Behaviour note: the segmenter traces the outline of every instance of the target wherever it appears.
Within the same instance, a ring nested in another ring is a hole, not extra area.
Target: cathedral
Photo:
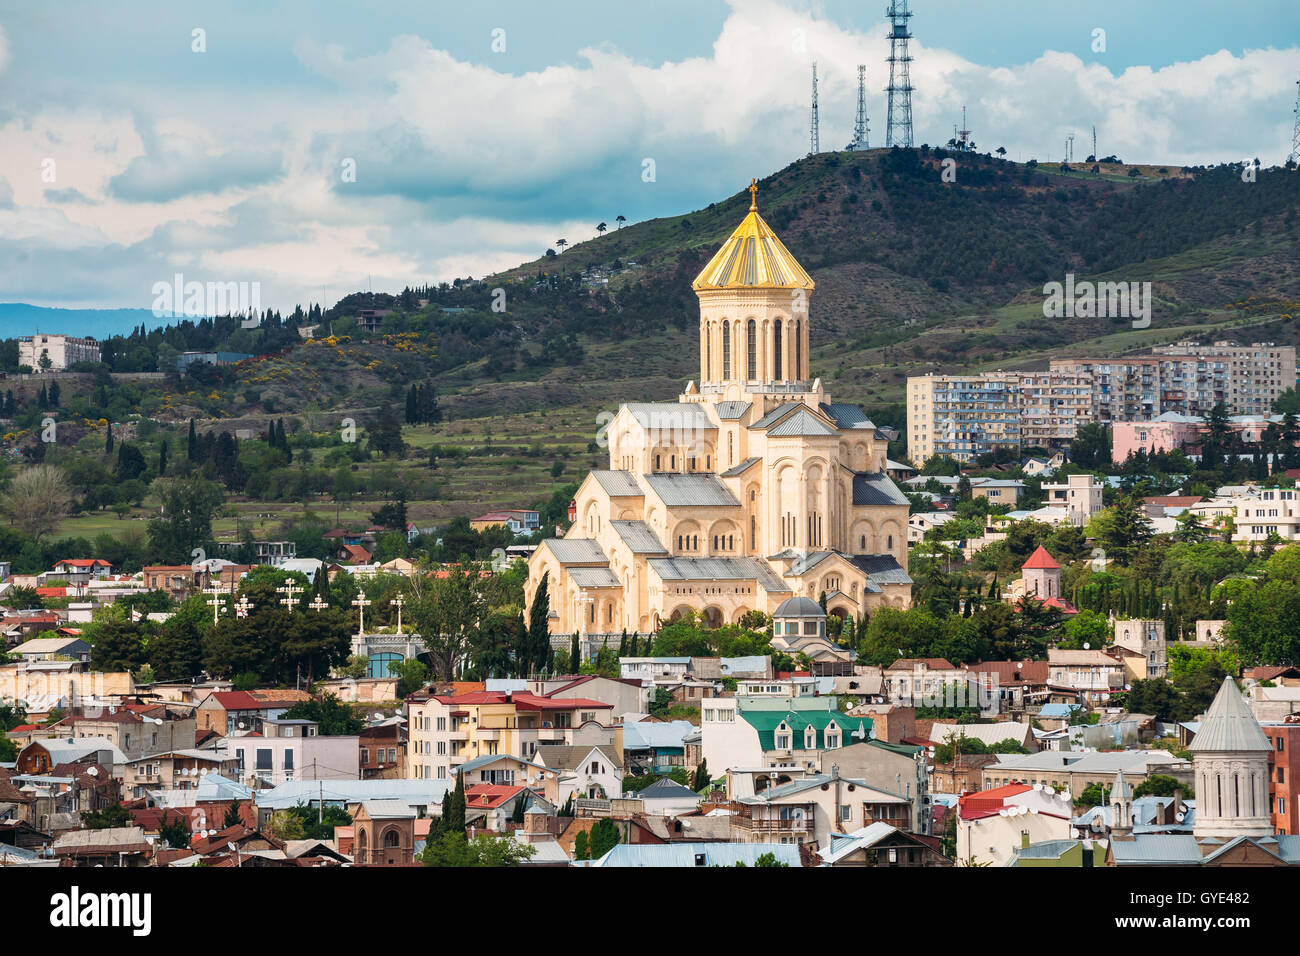
[[[735,622],[751,609],[771,613],[790,597],[825,598],[828,614],[857,618],[881,606],[908,607],[912,582],[906,571],[908,502],[886,473],[886,447],[896,432],[874,425],[858,405],[834,402],[810,370],[810,301],[816,285],[758,213],[753,183],[749,213],[692,283],[699,302],[699,381],[689,383],[676,402],[623,404],[606,429],[610,468],[589,473],[575,496],[565,537],[544,540],[530,558],[526,600],[530,605],[543,576],[547,577],[552,634],[617,635],[623,631],[649,633],[690,609],[712,626]]]

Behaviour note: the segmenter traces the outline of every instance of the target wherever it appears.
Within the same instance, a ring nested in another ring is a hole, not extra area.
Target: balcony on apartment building
[[[804,834],[812,832],[815,810],[815,804],[808,804],[785,806],[759,806],[743,805],[739,813],[732,817],[731,821],[733,826],[756,833],[777,833]]]

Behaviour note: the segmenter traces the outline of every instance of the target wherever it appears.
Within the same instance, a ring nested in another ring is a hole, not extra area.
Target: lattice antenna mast
[[[857,111],[853,139],[846,148],[850,150],[864,150],[869,149],[869,132],[866,108],[865,79],[866,65],[858,65],[858,94]]]
[[[1291,150],[1288,159],[1300,164],[1300,80],[1297,80],[1297,97],[1295,106],[1293,110],[1294,117],[1293,136]]]
[[[1092,126],[1092,155],[1095,163],[1099,159],[1097,151],[1096,125]]]
[[[818,83],[816,62],[812,62],[812,90],[810,128],[810,156],[819,153],[819,118],[818,95]]]
[[[912,38],[908,22],[912,14],[908,9],[907,0],[892,0],[887,14],[891,23],[889,37],[890,43],[888,101],[886,146],[913,147],[913,134],[910,73],[911,58],[908,52],[908,41]]]

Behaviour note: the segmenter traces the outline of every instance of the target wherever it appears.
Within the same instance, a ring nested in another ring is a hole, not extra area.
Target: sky
[[[287,310],[369,288],[380,291],[485,274],[533,259],[564,237],[570,244],[594,237],[596,223],[679,214],[728,196],[808,153],[810,63],[818,62],[822,148],[841,148],[852,138],[858,63],[866,64],[871,145],[884,144],[887,80],[886,1],[710,0],[496,2],[227,0],[221,6],[177,0],[68,0],[46,5],[0,0],[0,301],[75,308],[152,307],[156,282],[259,282],[262,305]],[[1283,163],[1290,148],[1300,64],[1300,5],[1293,0],[1093,0],[1082,5],[1021,0],[911,0],[915,143],[949,140],[963,105],[978,149],[1006,148],[1011,159],[1059,160],[1072,130],[1077,159],[1089,154],[1095,125],[1099,152],[1131,162],[1196,165],[1259,157],[1266,166]]]

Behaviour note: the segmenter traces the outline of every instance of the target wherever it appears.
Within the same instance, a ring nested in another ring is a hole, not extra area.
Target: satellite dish
[[[87,774],[93,777],[97,777],[99,773],[98,767],[93,767],[93,766],[87,769]]]
[[[1085,642],[1083,645],[1083,649],[1086,650],[1090,650],[1090,642]]]

